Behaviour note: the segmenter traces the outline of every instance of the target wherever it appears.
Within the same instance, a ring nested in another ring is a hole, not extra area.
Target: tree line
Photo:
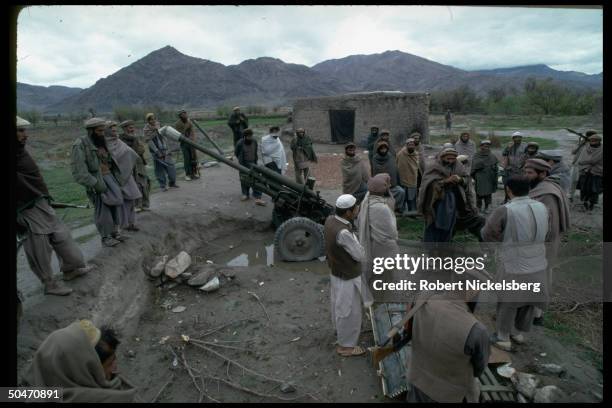
[[[484,114],[531,115],[535,114],[546,115],[571,116],[598,114],[602,113],[603,91],[580,91],[557,84],[551,78],[545,79],[527,78],[522,90],[500,87],[489,90],[485,96],[480,96],[467,85],[448,91],[431,92],[430,112],[441,114],[449,108],[452,112],[466,114]]]

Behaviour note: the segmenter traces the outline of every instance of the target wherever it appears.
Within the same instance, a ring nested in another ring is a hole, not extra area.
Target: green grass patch
[[[423,218],[397,217],[398,238],[409,241],[422,242],[424,230],[424,223]],[[453,238],[452,242],[462,243],[473,242],[478,242],[477,238],[473,235],[466,231],[458,231]]]

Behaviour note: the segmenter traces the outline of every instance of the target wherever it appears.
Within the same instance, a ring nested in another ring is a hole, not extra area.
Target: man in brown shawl
[[[579,167],[579,171],[580,177],[578,183],[580,190],[580,194],[583,205],[586,210],[593,210],[594,206],[598,203],[599,194],[603,191],[602,185],[603,177],[603,148],[601,143],[602,137],[597,134],[591,134],[588,139],[588,144],[582,153],[580,158],[577,163]]]
[[[345,147],[345,157],[341,160],[342,182],[342,188],[343,194],[351,194],[356,198],[358,204],[362,201],[367,191],[367,183],[369,179],[369,170],[365,162],[360,157],[356,155],[356,146],[353,142],[349,142]]]
[[[258,143],[254,138],[252,129],[248,128],[243,131],[243,139],[235,145],[235,156],[237,157],[239,164],[248,168],[252,165],[257,164],[258,160]],[[252,189],[252,194],[255,199],[256,205],[265,206],[265,202],[261,199],[262,193],[254,188],[252,188],[248,182],[242,180],[242,177],[240,181],[242,193],[241,201],[245,201],[249,199],[250,190]]]
[[[459,140],[454,143],[454,147],[457,151],[459,155],[464,155],[468,156],[468,164],[465,169],[469,172],[471,167],[472,159],[476,151],[475,143],[470,139],[470,133],[466,131],[461,132]]]
[[[438,159],[430,164],[423,178],[421,189],[418,196],[417,209],[425,218],[424,242],[450,242],[456,229],[467,229],[480,239],[480,230],[484,224],[484,219],[477,215],[478,211],[475,207],[474,199],[471,195],[471,178],[461,163],[457,163],[456,159],[458,155],[454,148],[448,147],[439,154]]]
[[[542,159],[528,159],[524,166],[524,172],[526,177],[530,180],[531,186],[529,197],[537,201],[541,202],[547,207],[551,226],[546,238],[546,255],[548,263],[548,287],[552,289],[552,268],[556,261],[562,234],[567,232],[570,227],[570,215],[568,199],[559,185],[559,180],[554,177],[548,177],[552,167]],[[542,323],[541,317],[542,311],[538,310],[536,316],[538,325]]]
[[[228,120],[228,126],[232,129],[233,134],[234,147],[242,138],[242,132],[249,127],[248,118],[240,111],[240,107],[234,107],[233,112]]]
[[[317,163],[318,160],[315,152],[313,148],[312,141],[303,128],[298,128],[295,135],[290,144],[293,155],[294,166],[296,182],[302,184],[304,184],[308,177],[310,172],[309,163]]]
[[[396,159],[400,182],[400,186],[404,189],[405,195],[405,200],[401,207],[405,213],[407,212],[416,210],[417,186],[417,182],[419,173],[419,154],[416,150],[415,140],[411,138],[406,139],[406,144],[397,154]]]
[[[477,198],[477,207],[482,212],[482,205],[484,200],[484,214],[488,213],[492,200],[492,195],[497,190],[498,178],[498,159],[490,150],[491,143],[488,139],[480,142],[480,150],[474,155],[471,168],[471,175],[475,182],[475,190]]]
[[[61,283],[53,281],[51,262],[52,254],[54,250],[58,259],[64,280],[68,281],[83,275],[90,271],[92,267],[86,264],[82,253],[72,238],[70,231],[58,219],[53,208],[53,202],[45,182],[36,163],[26,148],[26,143],[28,138],[27,129],[30,123],[17,116],[17,135],[14,143],[16,148],[16,182],[15,191],[17,210],[17,231],[21,238],[28,263],[31,269],[43,284],[45,294],[56,295],[68,295],[73,291]]]
[[[536,158],[537,154],[539,150],[539,145],[536,141],[531,141],[527,143],[527,146],[525,150],[525,160],[533,158]]]
[[[116,129],[116,122],[110,121],[107,125],[105,137],[107,148],[118,166],[117,179],[122,192],[124,201],[122,206],[121,217],[122,219],[120,227],[130,231],[139,231],[139,229],[135,224],[135,201],[143,197],[133,176],[139,158],[138,154],[119,139]]]
[[[359,240],[365,251],[365,258],[361,265],[362,269],[362,275],[366,289],[364,291],[364,304],[367,308],[374,302],[370,289],[373,279],[373,259],[378,257],[389,258],[395,257],[400,251],[397,243],[398,237],[396,218],[393,210],[395,206],[390,191],[390,178],[388,174],[382,173],[371,178],[368,182],[368,192],[360,206],[358,221]]]
[[[81,320],[71,324],[67,327],[54,331],[45,339],[36,352],[29,368],[24,377],[24,381],[31,387],[57,387],[63,389],[63,402],[90,403],[120,403],[143,402],[137,395],[137,389],[126,379],[117,373],[116,354],[116,349],[119,342],[111,329],[106,328],[98,329],[88,320]]]
[[[121,207],[123,203],[123,196],[118,180],[119,167],[109,152],[105,141],[106,120],[99,118],[90,118],[85,123],[87,134],[80,137],[73,142],[72,151],[71,169],[74,180],[85,187],[87,195],[94,206],[94,222],[101,236],[103,246],[112,247],[127,239],[118,232],[121,221]]]
[[[195,148],[186,144],[181,141],[180,145],[183,155],[185,176],[185,180],[188,181],[199,178],[197,156]],[[185,110],[180,110],[178,113],[179,119],[174,123],[174,128],[181,133],[184,137],[195,141],[195,134],[191,120],[189,119]]]
[[[118,136],[124,143],[138,154],[138,158],[135,167],[133,176],[141,192],[142,198],[136,200],[136,212],[145,211],[149,211],[149,207],[150,203],[149,199],[151,187],[151,183],[146,170],[145,149],[144,145],[135,134],[136,129],[133,120],[127,120],[122,122],[119,126],[123,129],[123,133]]]
[[[390,144],[385,140],[380,140],[377,144],[377,149],[372,162],[372,176],[381,173],[387,173],[391,179],[391,186],[390,190],[395,201],[395,211],[401,211],[404,200],[404,191],[399,184],[399,177],[397,169],[395,154],[390,150]]]

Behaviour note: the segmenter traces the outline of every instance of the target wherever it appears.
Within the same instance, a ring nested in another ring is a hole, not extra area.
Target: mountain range
[[[18,110],[36,109],[49,113],[83,112],[90,108],[103,112],[112,111],[113,107],[129,105],[195,108],[215,108],[222,105],[258,105],[271,106],[291,103],[296,98],[303,97],[336,95],[349,92],[361,92],[381,90],[396,90],[408,92],[430,92],[450,90],[466,85],[481,95],[494,88],[521,89],[527,77],[551,78],[556,82],[578,90],[602,90],[603,73],[592,75],[571,71],[557,71],[545,65],[537,65],[474,71],[463,70],[400,51],[387,51],[379,54],[357,55],[324,61],[311,67],[305,65],[286,63],[279,59],[267,57],[246,60],[239,64],[226,66],[219,63],[185,55],[169,45],[149,54],[85,89],[57,86],[43,87],[17,83]]]

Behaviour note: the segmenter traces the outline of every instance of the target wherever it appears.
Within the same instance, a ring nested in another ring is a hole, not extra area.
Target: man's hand
[[[107,187],[104,181],[98,181],[93,187],[95,192],[99,194],[103,193],[107,191]]]

